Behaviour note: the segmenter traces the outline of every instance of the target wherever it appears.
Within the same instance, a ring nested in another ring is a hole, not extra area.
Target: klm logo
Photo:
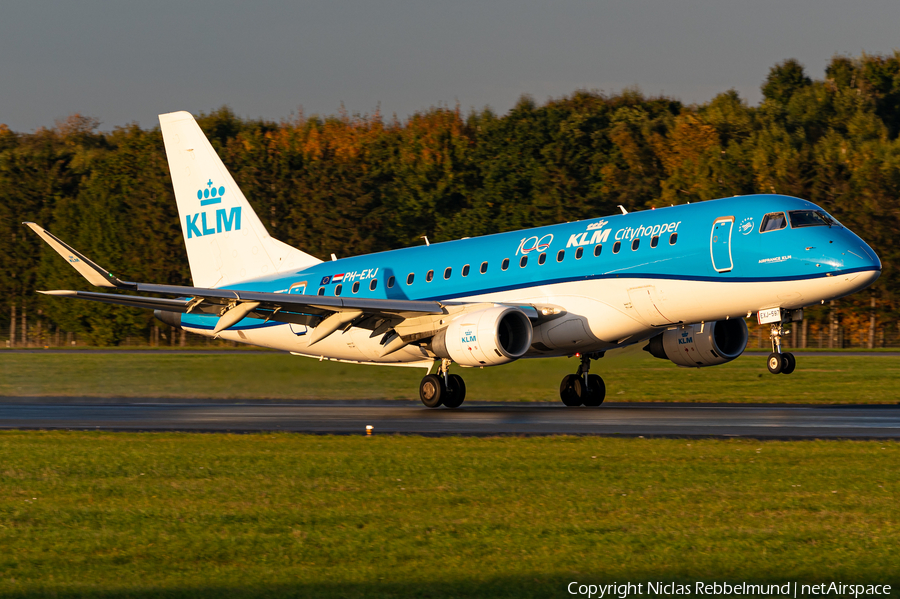
[[[197,192],[197,196],[201,206],[205,206],[220,203],[226,191],[224,185],[217,188],[213,185],[211,178],[207,183],[207,188],[198,190]]]
[[[678,343],[681,344],[689,344],[693,343],[693,341],[692,337],[685,337],[678,339]]]
[[[241,206],[229,209],[221,208],[215,210],[214,214],[210,212],[201,212],[185,216],[186,221],[185,226],[188,239],[241,229]],[[226,190],[224,186],[215,187],[211,179],[207,183],[206,188],[197,191],[197,196],[202,207],[221,203]],[[215,222],[214,228],[212,220],[214,216]]]
[[[465,331],[461,339],[462,343],[475,343],[477,339],[475,334],[471,331]]]

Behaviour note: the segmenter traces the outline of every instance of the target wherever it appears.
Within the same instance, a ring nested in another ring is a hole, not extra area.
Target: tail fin
[[[166,151],[194,285],[198,287],[221,287],[245,280],[292,269],[299,269],[321,262],[316,258],[270,237],[268,233],[190,113],[182,111],[159,116]]]

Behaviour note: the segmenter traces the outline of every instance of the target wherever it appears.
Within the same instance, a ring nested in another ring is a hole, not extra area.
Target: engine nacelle
[[[735,359],[742,354],[748,343],[748,330],[743,318],[708,323],[689,325],[666,331],[650,339],[648,344],[644,349],[657,358],[668,359],[681,366],[690,367],[701,367],[723,364]]]
[[[530,321],[526,314],[517,308],[498,306],[461,315],[452,321],[447,328],[441,331],[433,338],[431,346],[435,354],[443,358],[448,358],[463,366],[492,366],[512,362],[525,354],[532,343],[533,329]]]

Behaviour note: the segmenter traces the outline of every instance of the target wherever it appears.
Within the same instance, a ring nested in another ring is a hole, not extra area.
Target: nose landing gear
[[[464,402],[466,391],[464,380],[458,375],[448,373],[451,360],[443,359],[438,374],[430,374],[425,376],[420,383],[420,399],[426,407],[436,408],[442,405],[449,408],[457,408]]]
[[[796,366],[796,360],[793,354],[788,352],[782,353],[781,348],[781,338],[784,333],[783,322],[771,323],[772,353],[769,354],[767,361],[767,368],[773,374],[791,374],[794,370]]]
[[[576,374],[565,375],[560,385],[560,397],[565,406],[574,407],[584,405],[590,407],[600,406],[604,402],[606,391],[605,384],[600,376],[589,374],[590,364],[591,359],[598,359],[602,357],[602,353],[580,355],[581,363]]]

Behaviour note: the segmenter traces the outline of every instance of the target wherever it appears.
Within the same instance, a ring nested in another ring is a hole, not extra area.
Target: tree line
[[[868,241],[885,263],[882,277],[869,291],[807,312],[812,337],[828,328],[829,344],[890,344],[897,341],[898,285],[894,238],[900,230],[900,55],[835,56],[820,79],[812,79],[795,59],[773,65],[762,84],[763,102],[752,107],[733,90],[722,92],[705,104],[685,105],[672,97],[648,97],[633,89],[610,95],[583,90],[541,104],[526,95],[504,116],[487,109],[464,114],[459,108],[434,107],[403,120],[373,115],[300,116],[278,122],[239,118],[227,106],[199,116],[198,122],[273,236],[321,258],[379,251],[421,243],[422,236],[439,241],[618,213],[617,204],[636,210],[752,193],[778,193],[803,197],[820,205]],[[0,288],[0,324],[27,313],[28,338],[51,338],[56,331],[72,332],[91,344],[108,345],[155,334],[153,317],[144,311],[37,296],[35,289],[86,288],[84,282],[20,222],[39,222],[101,264],[130,280],[191,284],[160,130],[131,125],[100,133],[98,120],[75,114],[51,127],[20,134],[0,124]]]

